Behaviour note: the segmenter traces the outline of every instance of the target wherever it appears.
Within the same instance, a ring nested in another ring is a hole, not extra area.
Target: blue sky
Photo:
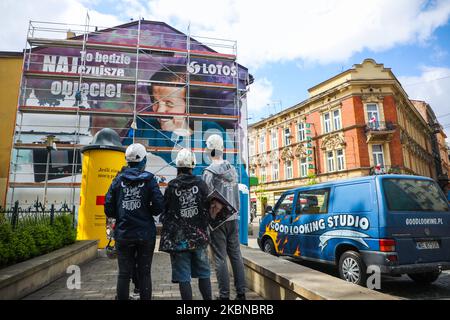
[[[280,112],[280,103],[283,108],[289,107],[307,98],[309,88],[353,66],[353,64],[362,62],[366,58],[371,58],[391,69],[397,77],[417,77],[422,75],[422,68],[427,66],[432,67],[449,68],[447,75],[450,77],[450,22],[438,28],[427,42],[396,46],[391,49],[383,51],[364,50],[354,54],[349,58],[341,62],[323,64],[301,65],[302,61],[293,61],[281,63],[270,63],[253,72],[256,78],[267,77],[273,83],[273,101],[269,103],[270,108],[261,113],[253,112],[256,120],[276,110]],[[417,81],[401,81],[411,98],[425,99],[415,95],[415,87],[421,87],[433,81],[424,82],[425,78]],[[437,111],[437,115],[446,114],[446,108],[450,112],[450,102],[445,106],[440,106]],[[435,81],[441,83],[450,91],[450,81],[445,79]],[[450,116],[442,118],[442,124],[450,124]]]
[[[237,40],[239,62],[248,67],[256,80],[250,89],[248,103],[251,122],[280,110],[280,101],[283,108],[289,107],[307,98],[307,89],[370,57],[390,68],[401,82],[411,98],[426,100],[431,104],[438,116],[450,114],[450,0],[315,0],[285,0],[276,2],[268,0],[121,0],[39,0],[3,0],[0,4],[0,10],[7,13],[0,23],[3,28],[10,31],[0,34],[1,50],[22,50],[29,19],[36,20],[83,23],[88,9],[92,24],[102,26],[114,26],[141,17],[150,20],[163,21],[185,32],[190,23],[192,34]],[[450,115],[439,118],[450,137]]]

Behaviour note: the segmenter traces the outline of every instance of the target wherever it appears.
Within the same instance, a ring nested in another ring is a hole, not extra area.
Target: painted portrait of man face
[[[152,91],[155,103],[152,105],[153,112],[164,114],[168,114],[177,113],[182,114],[186,113],[186,87],[167,86],[153,85]],[[179,116],[173,116],[165,118],[159,118],[161,129],[167,131],[174,131],[180,129],[184,129],[186,126],[186,117],[181,115]]]

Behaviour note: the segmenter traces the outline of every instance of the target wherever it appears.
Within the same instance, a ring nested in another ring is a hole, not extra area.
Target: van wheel
[[[274,244],[271,238],[268,238],[264,241],[263,246],[263,251],[272,255],[277,256],[278,256],[277,252],[276,252]]]
[[[436,271],[432,272],[428,272],[420,273],[408,274],[409,277],[416,282],[423,285],[428,285],[436,281],[439,277],[441,273],[440,271]]]
[[[339,260],[339,266],[338,264],[340,278],[344,280],[358,285],[365,286],[366,284],[367,275],[366,271],[367,269],[365,264],[362,259],[360,253],[353,251],[347,251],[342,254]]]

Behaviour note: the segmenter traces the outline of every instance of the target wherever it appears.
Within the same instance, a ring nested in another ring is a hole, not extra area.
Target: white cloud
[[[271,82],[266,78],[262,78],[257,80],[250,86],[250,90],[247,94],[247,98],[248,110],[249,114],[264,114],[270,111],[263,109],[267,108],[267,105],[271,103],[271,99],[273,91],[273,87]]]
[[[2,31],[0,34],[1,51],[20,51],[24,49],[28,27],[29,20],[42,21],[57,22],[80,25],[85,23],[86,13],[88,9],[86,0],[2,0],[0,3],[0,10],[3,14],[0,20],[0,28]],[[121,21],[113,15],[108,14],[104,14],[94,10],[89,10],[90,24],[109,27],[121,24]]]
[[[190,22],[192,34],[238,40],[238,54],[241,64],[254,68],[269,62],[300,60],[311,62],[325,63],[346,61],[354,54],[365,49],[379,51],[391,48],[398,44],[417,43],[427,43],[435,29],[447,23],[450,15],[450,0],[325,0],[309,1],[287,0],[276,2],[269,0],[223,0],[219,1],[201,0],[125,0],[116,2],[107,0],[95,0],[96,7],[108,12],[114,11],[117,15],[105,14],[90,9],[92,24],[96,25],[113,26],[133,18],[143,17],[148,20],[164,21],[185,32]],[[83,23],[87,7],[93,4],[87,0],[2,0],[0,8],[4,14],[0,22],[3,32],[0,36],[4,50],[18,50],[23,47],[28,19]]]
[[[219,1],[199,0],[153,0],[145,5],[146,10],[145,17],[170,23],[185,31],[190,22],[192,33],[238,40],[238,53],[240,61],[247,66],[257,67],[264,63],[300,59],[313,62],[326,63],[344,61],[357,52],[367,49],[377,51],[389,49],[398,44],[415,43],[426,43],[435,29],[448,21],[450,14],[450,0],[429,1],[425,0],[331,0],[309,1],[287,0],[280,2],[268,0],[223,0]]]
[[[448,137],[450,137],[450,115],[439,117],[450,113],[450,68],[438,67],[431,67],[427,66],[422,68],[422,72],[420,76],[403,77],[399,77],[399,80],[411,99],[423,100],[430,104],[438,118],[439,122],[446,127],[445,129]]]

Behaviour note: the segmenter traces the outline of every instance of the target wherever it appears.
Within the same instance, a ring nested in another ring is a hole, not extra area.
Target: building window
[[[254,156],[255,154],[255,144],[253,139],[250,139],[249,142],[249,150],[250,156]]]
[[[333,113],[333,120],[334,130],[340,130],[341,128],[341,114],[340,110],[335,110],[331,113]]]
[[[345,164],[344,153],[342,149],[338,149],[340,150],[336,150],[337,168],[338,171],[341,171],[345,169]]]
[[[382,171],[384,168],[385,163],[384,159],[383,146],[381,145],[372,145],[372,150],[374,165],[375,167],[379,167]]]
[[[273,163],[272,166],[272,181],[277,181],[279,178],[279,164],[277,163]]]
[[[325,113],[323,118],[324,120],[324,133],[328,133],[331,132],[331,122],[330,113]]]
[[[277,149],[278,147],[278,140],[277,129],[273,129],[271,132],[271,148],[273,149]]]
[[[291,144],[291,139],[290,128],[285,128],[284,131],[284,138],[285,146],[287,146]]]
[[[367,107],[367,114],[369,125],[371,128],[376,129],[379,127],[379,123],[380,119],[378,109],[378,105],[376,104],[368,104]]]
[[[298,142],[301,142],[306,140],[306,133],[305,124],[303,123],[299,123],[298,126]]]
[[[335,111],[324,113],[323,116],[323,122],[324,126],[323,133],[328,133],[332,131],[340,130],[342,128],[341,111],[342,110],[333,110]]]
[[[288,160],[287,162],[286,160],[285,167],[285,178],[287,179],[291,179],[293,178],[293,174],[292,161]]]
[[[327,170],[328,172],[332,172],[335,171],[335,165],[334,156],[334,152],[332,151],[328,151],[327,154]]]
[[[308,167],[307,158],[301,158],[300,161],[300,176],[302,177],[306,177],[308,174]]]
[[[266,167],[264,166],[262,167],[261,168],[261,182],[264,182],[262,183],[266,182],[266,177],[267,179],[266,172]]]
[[[260,138],[259,143],[260,141],[259,148],[259,153],[261,153],[265,152],[265,138],[263,134]]]

